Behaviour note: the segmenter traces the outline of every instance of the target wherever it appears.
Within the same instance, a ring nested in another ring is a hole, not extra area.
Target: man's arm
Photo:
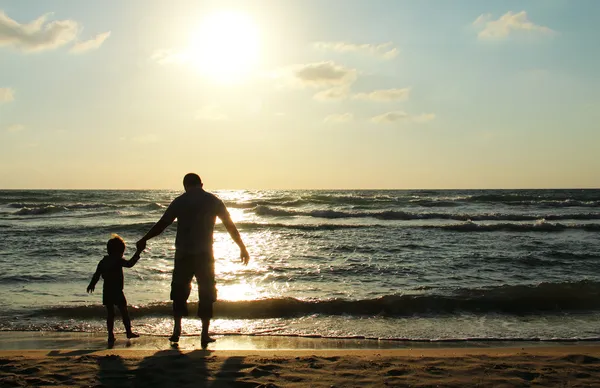
[[[161,234],[168,226],[172,224],[176,217],[176,214],[174,208],[174,201],[167,209],[164,214],[158,222],[147,232],[145,236],[136,243],[136,247],[137,251],[142,252],[146,247],[146,242],[152,238],[157,236]]]
[[[101,263],[99,263],[97,267],[96,271],[93,276],[87,288],[87,292],[89,293],[93,293],[95,289],[95,286],[99,280],[99,279],[101,275]]]
[[[231,219],[230,215],[226,212],[225,214],[218,215],[233,240],[240,248],[240,257],[243,264],[247,265],[249,261],[249,254],[235,225]]]
[[[137,250],[136,251],[130,260],[123,260],[123,262],[122,266],[127,268],[131,268],[132,267],[137,263],[140,258],[140,255],[141,251]]]

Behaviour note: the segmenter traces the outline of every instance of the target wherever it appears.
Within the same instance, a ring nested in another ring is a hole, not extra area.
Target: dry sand
[[[0,387],[41,386],[172,387],[312,387],[417,386],[465,387],[474,386],[506,387],[515,386],[584,387],[600,386],[600,346],[580,346],[485,348],[388,349],[282,350],[152,350],[130,349],[90,350],[22,350],[0,351]]]

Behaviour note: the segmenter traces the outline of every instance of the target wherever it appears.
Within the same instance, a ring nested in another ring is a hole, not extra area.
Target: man
[[[204,191],[202,182],[198,174],[190,173],[184,177],[183,182],[185,193],[174,199],[161,218],[136,245],[139,251],[144,250],[148,240],[160,234],[177,218],[177,227],[175,261],[172,278],[170,298],[173,302],[174,330],[170,340],[177,343],[181,334],[181,321],[183,316],[187,316],[187,300],[191,291],[191,281],[195,275],[198,286],[198,316],[202,322],[201,347],[206,348],[209,342],[215,342],[209,335],[210,320],[213,315],[213,304],[216,300],[216,292],[214,271],[213,242],[213,231],[216,217],[219,217],[230,235],[240,248],[240,259],[245,266],[249,260],[249,255],[240,235],[223,202],[213,194]]]

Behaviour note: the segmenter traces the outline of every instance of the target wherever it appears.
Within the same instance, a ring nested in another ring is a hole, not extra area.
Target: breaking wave
[[[600,310],[600,284],[591,281],[560,283],[541,283],[537,285],[502,286],[488,289],[461,289],[450,295],[389,295],[372,299],[356,300],[338,299],[309,301],[292,298],[275,298],[245,301],[218,301],[215,305],[215,317],[243,319],[282,318],[319,314],[325,315],[373,316],[396,317],[422,314],[433,315],[443,315],[459,313],[472,313],[533,314],[541,312],[578,311]],[[102,306],[62,306],[36,310],[31,317],[40,317],[47,316],[78,319],[83,319],[101,316],[104,312]],[[168,316],[172,313],[170,301],[132,308],[132,313],[136,316]],[[190,303],[190,311],[194,311],[197,307],[196,303]]]

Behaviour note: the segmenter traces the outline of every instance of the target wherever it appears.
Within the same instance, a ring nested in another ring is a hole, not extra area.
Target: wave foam
[[[433,315],[443,315],[459,313],[476,313],[531,314],[542,312],[581,311],[600,310],[600,283],[589,281],[582,281],[573,283],[542,283],[537,285],[503,286],[487,289],[459,289],[452,295],[388,295],[373,299],[357,300],[335,299],[329,300],[305,301],[292,298],[275,298],[245,301],[220,301],[215,304],[215,316],[223,318],[250,319],[273,318],[285,318],[317,314],[328,315],[373,316],[396,317],[422,314]],[[104,312],[101,306],[69,306],[42,309],[30,314],[37,317],[48,316],[82,319],[101,316]],[[136,316],[167,316],[171,314],[171,303],[164,302],[131,308]],[[190,303],[190,311],[197,309],[197,303]]]

